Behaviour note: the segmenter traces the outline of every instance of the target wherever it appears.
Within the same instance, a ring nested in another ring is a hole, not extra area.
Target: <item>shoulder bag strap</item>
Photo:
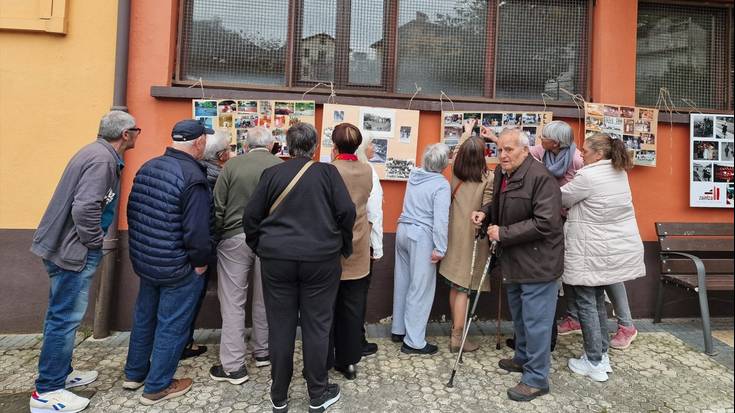
[[[299,171],[294,177],[283,191],[278,197],[272,205],[269,211],[269,215],[280,205],[285,198],[299,181],[304,174],[314,162],[313,160],[309,160]]]

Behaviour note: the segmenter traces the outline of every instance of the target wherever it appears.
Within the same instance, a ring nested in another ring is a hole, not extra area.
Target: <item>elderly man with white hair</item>
[[[503,281],[507,285],[508,305],[512,316],[516,338],[514,358],[500,360],[499,367],[507,371],[523,373],[519,384],[507,391],[509,398],[516,401],[529,401],[549,392],[550,346],[553,322],[557,299],[557,281],[563,273],[564,255],[564,240],[561,215],[561,194],[558,184],[546,167],[529,156],[528,135],[519,129],[505,129],[499,136],[498,144],[500,165],[495,170],[493,201],[481,212],[473,214],[476,222],[487,219],[489,223],[487,234],[490,241],[498,241],[497,257]]]
[[[423,155],[423,167],[414,169],[410,173],[403,206],[403,210],[398,220],[398,226],[396,234],[392,336],[393,342],[402,342],[401,352],[408,354],[435,354],[438,349],[436,345],[427,343],[425,338],[427,324],[434,298],[436,283],[436,265],[446,253],[447,247],[449,212],[451,194],[449,183],[441,172],[447,167],[449,158],[449,148],[443,144],[434,144],[427,147]]]
[[[243,211],[250,200],[264,170],[283,161],[270,153],[274,143],[274,137],[266,128],[259,126],[248,130],[246,153],[227,162],[221,172],[214,188],[215,235],[221,239],[217,247],[218,291],[222,321],[222,331],[220,345],[220,364],[212,366],[209,373],[213,380],[224,381],[237,385],[244,383],[249,378],[246,366],[246,353],[247,349],[245,329],[246,307],[250,275],[252,272],[253,294],[252,312],[253,330],[253,353],[256,367],[268,366],[270,362],[268,339],[268,327],[263,296],[260,260],[246,243],[246,235],[243,228]]]

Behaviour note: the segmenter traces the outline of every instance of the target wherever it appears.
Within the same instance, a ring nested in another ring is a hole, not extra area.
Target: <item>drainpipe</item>
[[[117,211],[103,243],[103,255],[100,272],[99,283],[96,300],[93,329],[93,338],[98,339],[109,337],[111,303],[113,299],[113,289],[117,268],[117,264],[119,205],[118,201]],[[115,61],[114,88],[112,110],[128,111],[127,102],[127,82],[130,20],[130,0],[118,0],[117,27]]]

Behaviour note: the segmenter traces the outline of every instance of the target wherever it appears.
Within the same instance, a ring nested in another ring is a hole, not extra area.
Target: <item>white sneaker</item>
[[[610,359],[608,353],[606,352],[602,354],[601,365],[604,366],[606,374],[607,373],[613,373],[613,370],[610,363]],[[588,359],[586,353],[583,353],[580,358]]]
[[[90,400],[86,398],[78,396],[71,392],[63,389],[44,393],[33,392],[30,399],[30,413],[60,412],[75,413],[83,410],[89,405]]]
[[[606,371],[606,366],[602,362],[595,366],[585,357],[577,359],[571,357],[568,361],[568,368],[575,373],[589,377],[594,381],[603,382],[608,381],[608,375]]]
[[[98,376],[98,372],[93,370],[89,371],[75,370],[70,373],[66,379],[65,384],[65,388],[68,389],[75,387],[83,386],[91,383],[95,381]]]
[[[144,385],[144,382],[138,382],[126,379],[123,383],[122,386],[123,389],[133,391],[138,389]]]

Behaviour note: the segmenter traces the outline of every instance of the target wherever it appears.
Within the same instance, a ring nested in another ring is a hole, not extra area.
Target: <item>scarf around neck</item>
[[[547,168],[555,177],[559,178],[563,177],[573,161],[576,151],[576,146],[573,142],[569,147],[561,149],[559,153],[555,154],[550,151],[544,151],[543,162]]]

